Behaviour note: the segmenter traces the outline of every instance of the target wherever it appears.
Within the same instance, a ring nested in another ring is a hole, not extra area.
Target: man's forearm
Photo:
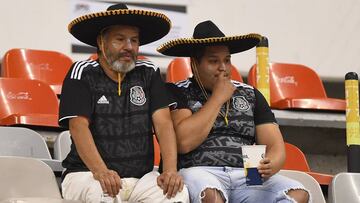
[[[87,126],[82,123],[82,121],[78,122],[75,121],[75,123],[70,122],[70,133],[75,143],[74,143],[77,151],[81,159],[89,169],[92,173],[99,171],[108,169],[107,168],[107,167],[99,153],[97,149],[93,139],[90,131]]]
[[[159,133],[159,143],[162,157],[163,165],[163,170],[166,171],[177,171],[177,151],[176,140],[175,136],[171,136],[171,132],[164,135],[165,134]]]
[[[177,149],[175,132],[173,126],[172,120],[171,119],[170,112],[168,108],[163,108],[165,109],[160,109],[153,113],[153,120],[155,132],[159,142],[163,163],[164,170],[172,170],[177,171]]]
[[[200,110],[192,115],[176,124],[175,129],[178,137],[177,141],[179,142],[178,144],[180,153],[186,153],[191,151],[199,146],[206,139],[214,124],[219,114],[220,109],[222,105],[218,102],[211,98],[210,98]]]

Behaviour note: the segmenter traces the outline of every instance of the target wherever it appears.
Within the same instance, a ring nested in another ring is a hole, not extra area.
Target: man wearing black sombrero
[[[230,70],[231,60],[231,55],[250,49],[258,44],[261,36],[257,34],[251,34],[239,36],[226,37],[212,21],[206,21],[198,24],[194,29],[193,38],[184,38],[172,40],[160,46],[157,50],[164,55],[182,57],[191,57],[191,66],[194,76],[186,80],[168,86],[177,102],[173,107],[172,116],[178,141],[179,163],[179,169],[189,190],[191,202],[228,202],[232,203],[247,202],[292,202],[292,198],[300,202],[307,202],[309,198],[308,194],[300,183],[277,174],[285,161],[285,151],[283,139],[273,114],[266,101],[259,91],[252,87],[243,83],[231,80]],[[260,176],[256,177],[257,172],[248,171],[252,181],[263,185],[253,186],[246,186],[252,182],[246,181],[243,159],[242,146],[255,144],[260,145],[266,145],[266,154],[257,167]]]
[[[123,201],[134,202],[188,202],[188,193],[181,176],[177,172],[177,151],[176,140],[168,106],[171,102],[166,92],[165,84],[161,81],[159,69],[148,60],[137,60],[139,46],[158,40],[167,34],[171,26],[171,22],[165,15],[156,12],[140,10],[130,10],[123,4],[117,4],[109,7],[107,11],[89,14],[75,19],[70,23],[68,28],[70,33],[79,40],[89,45],[97,47],[99,57],[97,61],[91,60],[79,61],[73,64],[64,81],[60,102],[59,119],[59,124],[69,128],[73,143],[69,154],[63,162],[63,166],[66,170],[63,175],[62,190],[65,199],[74,199],[86,202],[119,202]],[[153,129],[159,141],[163,163],[162,173],[153,170],[154,162]]]

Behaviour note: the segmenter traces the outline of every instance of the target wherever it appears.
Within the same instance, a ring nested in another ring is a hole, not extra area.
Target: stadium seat
[[[28,79],[34,79],[42,81],[49,85],[55,93],[55,94],[60,95],[63,81],[68,71],[72,64],[72,60],[67,56],[61,53],[54,51],[43,50],[23,49],[11,49],[5,53],[4,58],[3,56],[1,75],[3,77],[21,78]]]
[[[0,125],[6,126],[17,125],[30,125],[34,126],[59,127],[58,122],[58,100],[56,96],[49,86],[41,81],[15,78],[0,78]]]
[[[360,203],[360,173],[340,173],[336,175],[335,175],[328,189],[328,202],[331,203]]]
[[[72,141],[71,140],[71,136],[69,131],[62,131],[57,137],[54,144],[54,159],[62,161],[66,158],[67,154],[69,153],[71,149],[71,145]]]
[[[344,99],[328,98],[321,80],[315,71],[310,68],[303,65],[297,64],[275,63],[270,63],[270,75],[269,79],[270,85],[270,108],[281,109],[329,110],[332,111],[345,111],[346,103]],[[250,70],[248,76],[248,84],[257,87],[256,76],[256,63]]]
[[[40,160],[47,164],[53,171],[53,172],[57,174],[62,172],[63,168],[61,165],[61,161],[53,160],[50,153],[47,145],[43,137],[38,133],[33,130],[27,128],[21,127],[6,127],[0,126],[0,156],[5,156],[28,157],[35,158]]]
[[[30,129],[25,128],[21,127],[0,127],[0,156],[14,156],[29,157],[41,159],[50,159],[52,158],[49,151],[46,143],[42,136],[38,133]]]
[[[301,171],[289,170],[280,170],[278,174],[282,175],[295,180],[298,181],[303,184],[305,188],[309,191],[312,199],[312,202],[321,203],[326,203],[325,199],[322,192],[321,188],[318,182],[311,176]]]
[[[192,76],[192,74],[190,62],[189,58],[182,58],[178,57],[178,58],[173,59],[170,63],[167,68],[166,79],[167,82],[170,82],[175,83],[179,81],[184,80]]]
[[[96,60],[98,59],[98,54],[96,53],[92,54],[91,54],[89,58],[89,59]]]
[[[70,201],[62,199],[56,179],[51,169],[41,161],[36,159],[25,157],[8,157],[0,156],[0,202],[7,202],[12,203],[17,202],[40,203],[44,202],[55,203],[78,203],[82,201]]]
[[[176,57],[178,58],[173,59],[168,66],[167,71],[166,77],[166,81],[169,82],[175,83],[179,81],[184,80],[192,76],[192,72],[190,63],[190,59],[188,58]],[[240,82],[244,82],[243,81],[242,77],[234,65],[231,65],[231,75],[232,79]]]
[[[301,171],[305,172],[315,178],[318,183],[322,185],[328,185],[330,184],[333,177],[332,175],[325,174],[314,172],[311,171],[305,156],[303,152],[297,147],[296,146],[289,143],[285,143],[286,154],[286,158],[285,163],[282,169],[293,170]]]

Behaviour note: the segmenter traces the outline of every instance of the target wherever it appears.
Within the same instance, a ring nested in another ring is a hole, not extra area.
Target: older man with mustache
[[[69,128],[73,142],[70,153],[62,163],[66,170],[63,175],[62,189],[64,198],[80,200],[87,202],[104,202],[106,198],[111,202],[188,202],[188,193],[183,184],[183,180],[177,171],[177,148],[175,135],[168,106],[171,102],[166,93],[166,89],[160,77],[160,70],[149,61],[145,60],[137,60],[139,46],[158,40],[168,33],[171,25],[170,20],[163,14],[150,11],[136,10],[130,10],[123,4],[118,4],[109,7],[105,12],[95,13],[82,16],[72,21],[69,26],[70,33],[86,44],[97,47],[99,57],[97,61],[87,60],[74,63],[64,81],[61,97],[60,107],[59,124]],[[160,144],[163,163],[162,173],[153,170],[154,162],[153,129],[154,129]]]

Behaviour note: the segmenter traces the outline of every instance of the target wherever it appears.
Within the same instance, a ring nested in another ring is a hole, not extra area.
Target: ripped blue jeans
[[[283,203],[294,202],[294,200],[285,193],[292,189],[301,189],[306,190],[302,184],[296,181],[280,175],[275,174],[275,175],[264,181],[263,185],[259,186],[247,186],[246,183],[244,168],[222,167],[217,167],[200,166],[196,167],[193,167],[181,169],[180,172],[184,179],[184,181],[188,188],[190,196],[191,202],[196,203],[201,202],[202,196],[202,191],[208,188],[211,189],[218,189],[227,203],[238,203],[245,202],[247,203],[252,202],[256,203],[269,202],[279,202]]]

